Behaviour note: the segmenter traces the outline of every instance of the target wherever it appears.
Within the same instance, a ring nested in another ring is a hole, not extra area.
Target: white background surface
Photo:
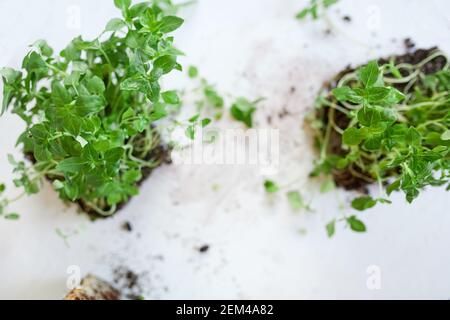
[[[292,213],[283,193],[270,200],[263,191],[263,178],[255,168],[208,166],[168,166],[158,169],[141,189],[141,194],[114,218],[93,223],[61,203],[48,185],[39,195],[15,203],[13,209],[22,215],[19,222],[0,221],[0,299],[60,299],[66,292],[66,268],[78,264],[84,274],[93,273],[111,281],[113,268],[124,265],[142,274],[143,295],[148,299],[255,298],[376,298],[450,298],[450,197],[442,190],[428,190],[412,205],[407,205],[401,195],[395,195],[393,206],[381,206],[362,215],[369,229],[366,234],[355,234],[338,226],[336,238],[328,240],[323,226],[340,213],[352,214],[347,204],[352,194],[337,191],[323,196],[318,191],[318,183],[307,180],[313,157],[307,134],[302,130],[302,121],[322,83],[350,63],[361,64],[372,58],[405,51],[401,40],[409,36],[421,47],[439,46],[450,53],[450,2],[444,0],[426,1],[420,0],[368,1],[344,0],[330,11],[330,17],[340,31],[327,36],[325,22],[299,23],[292,18],[305,2],[292,0],[199,0],[197,4],[182,12],[187,24],[176,34],[178,47],[187,53],[182,64],[196,64],[204,76],[217,85],[219,91],[252,98],[265,97],[256,115],[258,128],[277,128],[281,130],[281,170],[274,180],[298,190],[312,203],[316,213]],[[97,34],[109,19],[118,15],[111,1],[65,0],[0,0],[0,65],[18,67],[28,45],[43,37],[59,51],[75,36],[81,34],[88,38]],[[16,138],[23,128],[17,117],[8,115],[0,119],[0,176],[2,181],[12,182],[11,168],[5,159],[8,153],[21,154],[14,147]],[[381,290],[369,290],[366,284],[368,267],[374,265],[381,269]],[[183,86],[184,76],[179,74],[166,81],[166,87]],[[79,9],[81,14],[80,29],[72,23],[71,17]],[[124,221],[130,221],[134,228],[132,233],[123,232],[120,227]],[[66,244],[54,231],[58,228],[70,236]],[[207,243],[212,247],[207,254],[199,254],[197,248]],[[284,107],[291,113],[280,120],[277,115]],[[352,17],[352,23],[342,22],[344,14]],[[237,126],[232,121],[226,120],[221,126]],[[268,115],[274,116],[271,127],[266,121]],[[12,196],[19,191],[9,188],[8,194]],[[293,95],[288,93],[293,85],[297,88]]]

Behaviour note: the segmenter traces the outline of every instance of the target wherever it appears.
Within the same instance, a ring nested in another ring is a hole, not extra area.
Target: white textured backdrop
[[[113,270],[124,265],[141,275],[142,294],[146,298],[186,299],[213,298],[450,298],[450,198],[443,190],[428,190],[412,205],[407,205],[400,195],[394,196],[394,205],[377,207],[361,216],[368,226],[367,234],[356,234],[339,228],[334,239],[327,239],[324,224],[342,211],[349,213],[348,201],[353,196],[342,191],[320,196],[317,183],[307,179],[313,157],[307,134],[302,129],[302,121],[322,83],[350,63],[361,64],[372,58],[404,52],[402,40],[410,36],[419,47],[439,46],[450,53],[450,2],[445,0],[424,1],[420,0],[343,0],[329,12],[337,31],[332,35],[325,35],[326,23],[300,23],[292,18],[305,2],[292,0],[198,0],[197,4],[182,11],[187,23],[176,35],[178,47],[187,53],[182,64],[196,64],[202,73],[223,92],[255,98],[264,97],[256,116],[259,128],[279,128],[281,132],[281,170],[275,180],[299,190],[312,202],[315,213],[292,213],[283,194],[269,200],[263,189],[263,179],[256,170],[240,167],[196,166],[164,167],[157,170],[141,189],[141,194],[113,219],[92,223],[61,203],[48,185],[36,196],[21,201],[12,207],[22,215],[18,222],[0,221],[0,298],[59,299],[66,293],[67,267],[78,265],[83,273],[92,273],[113,281]],[[30,44],[43,37],[59,51],[78,33],[88,38],[97,34],[110,18],[118,15],[112,0],[0,0],[0,66],[18,67]],[[0,118],[0,178],[7,183],[12,180],[11,168],[6,159],[7,153],[20,154],[14,147],[16,138],[23,128],[17,117],[9,115]],[[373,265],[381,272],[381,288],[375,291],[366,285]],[[185,76],[175,75],[165,82],[167,87],[184,87]],[[124,232],[120,226],[128,220],[134,228],[132,233]],[[205,244],[211,245],[208,253],[200,254],[197,249]],[[66,242],[55,233],[56,228],[69,236]],[[276,114],[286,109],[290,114],[280,119]],[[352,23],[343,22],[344,15],[351,15]],[[267,124],[267,116],[273,116],[272,125]],[[7,194],[14,195],[17,191],[10,187]]]

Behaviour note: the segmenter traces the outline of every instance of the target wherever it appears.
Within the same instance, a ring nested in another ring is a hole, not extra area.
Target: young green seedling
[[[312,176],[322,175],[333,176],[336,184],[348,188],[360,187],[372,183],[379,183],[379,196],[364,196],[354,200],[351,205],[355,210],[364,211],[374,207],[379,203],[391,203],[386,198],[394,191],[404,191],[407,201],[411,203],[425,187],[446,185],[449,190],[450,174],[449,134],[450,126],[450,72],[448,60],[441,51],[433,50],[418,64],[401,63],[396,65],[393,60],[380,66],[374,61],[356,71],[347,73],[338,80],[338,84],[330,96],[320,98],[313,122],[314,126],[317,130],[317,141],[321,151],[320,157]],[[364,231],[354,219],[347,220],[353,230]],[[438,70],[430,71],[430,64],[437,60]],[[332,231],[331,224],[327,229]]]
[[[53,49],[43,40],[37,41],[24,59],[21,70],[5,68],[0,71],[4,84],[2,112],[10,110],[24,121],[26,129],[18,140],[28,158],[34,162],[32,167],[11,159],[19,178],[15,180],[16,186],[24,188],[24,195],[38,192],[44,178],[51,180],[54,188],[64,200],[78,202],[86,212],[104,216],[114,214],[120,206],[138,193],[138,184],[148,172],[163,161],[164,153],[156,126],[159,120],[167,116],[166,105],[178,103],[179,99],[175,91],[165,91],[161,88],[160,78],[174,70],[182,70],[176,59],[180,53],[173,45],[173,37],[169,35],[183,24],[183,20],[176,16],[166,14],[163,7],[172,6],[171,1],[142,2],[131,6],[131,0],[114,0],[116,7],[121,10],[123,17],[111,19],[100,36],[90,41],[77,37],[59,54],[54,54]],[[1,209],[12,201],[4,199],[0,204]]]
[[[197,110],[200,115],[205,115],[217,120],[221,120],[223,117],[225,106],[226,108],[224,95],[218,92],[214,86],[209,81],[204,78],[199,78],[199,72],[198,68],[194,66],[190,66],[188,69],[188,75],[190,79],[197,80],[199,84],[194,91],[200,92],[200,96],[201,98],[196,101]],[[237,121],[245,124],[247,128],[253,128],[253,115],[257,109],[257,104],[263,100],[261,98],[255,101],[251,101],[243,97],[237,97],[234,101],[230,109],[230,113],[233,119]]]
[[[317,20],[321,18],[321,17],[328,8],[337,3],[340,0],[310,0],[310,2],[308,6],[307,6],[299,12],[295,17],[299,20],[304,20],[309,17],[313,20]]]

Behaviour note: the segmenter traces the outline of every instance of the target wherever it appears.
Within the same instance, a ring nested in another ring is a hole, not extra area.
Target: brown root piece
[[[366,192],[368,185],[374,182],[373,178],[367,173],[362,172],[358,167],[353,167],[340,170],[333,170],[333,177],[336,185],[347,190],[356,190]],[[394,56],[389,59],[378,59],[380,65],[388,63],[392,59],[395,64],[405,63],[415,65],[419,64],[432,54],[438,48],[434,47],[430,49],[421,49],[407,53],[403,55]],[[327,153],[333,155],[344,156],[349,152],[342,147],[342,136],[334,130],[331,131]],[[435,73],[443,69],[447,60],[443,57],[437,57],[423,66],[421,70],[426,75]],[[336,126],[344,130],[348,127],[350,120],[347,115],[335,109],[334,122]],[[360,68],[350,68],[350,67],[340,73],[331,81],[325,85],[325,90],[329,92],[336,87],[341,79],[346,75]],[[323,107],[317,111],[316,118],[322,119],[323,123],[327,125],[329,121],[329,107]],[[394,85],[400,92],[405,90],[405,84]],[[343,109],[347,108],[343,105],[339,104]],[[325,136],[325,131],[321,133]]]
[[[105,281],[101,280],[94,276],[89,275],[83,279],[80,285],[80,288],[72,290],[63,300],[120,300],[120,295],[119,291],[118,291]]]

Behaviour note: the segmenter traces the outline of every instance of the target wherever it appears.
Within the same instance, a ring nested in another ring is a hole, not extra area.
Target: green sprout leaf
[[[388,186],[386,189],[388,195],[390,196],[394,191],[398,191],[400,189],[401,185],[401,180],[398,180]]]
[[[69,158],[62,161],[56,166],[56,170],[57,170],[64,173],[77,173],[83,169],[84,169],[88,162],[87,160],[79,157],[72,157],[74,158]]]
[[[59,55],[43,40],[36,41],[24,59],[20,72],[10,68],[1,68],[0,73],[4,86],[2,112],[9,108],[23,120],[26,128],[17,141],[33,164],[29,168],[25,162],[9,159],[17,177],[14,181],[16,187],[23,188],[26,195],[36,194],[45,177],[52,182],[53,187],[64,201],[80,201],[87,213],[102,216],[113,215],[121,203],[126,202],[138,193],[138,186],[143,170],[153,169],[161,163],[164,156],[161,146],[161,128],[157,122],[168,116],[167,105],[181,107],[181,101],[176,91],[161,87],[161,83],[165,75],[174,70],[183,70],[176,58],[182,53],[174,47],[174,38],[167,35],[180,27],[184,20],[175,16],[177,6],[170,1],[141,2],[133,5],[131,0],[114,0],[115,6],[120,9],[123,17],[111,19],[99,35],[93,39],[85,40],[81,36],[73,39]],[[11,200],[1,198],[0,203],[3,212]],[[179,124],[173,119],[169,119],[170,126]],[[207,125],[208,121],[204,119],[201,124]]]
[[[326,228],[327,234],[329,238],[333,237],[335,233],[335,230],[336,220],[334,220],[330,222],[326,225]]]
[[[359,233],[366,232],[366,227],[364,223],[355,216],[352,216],[346,219],[346,220],[352,231],[359,232]]]
[[[322,184],[320,188],[320,192],[323,193],[327,193],[335,189],[336,187],[336,185],[333,179],[330,177],[331,178],[327,178]]]
[[[306,206],[302,197],[298,191],[292,191],[287,193],[287,198],[290,205],[292,209],[296,211],[297,211],[307,207]]]
[[[160,27],[159,28],[161,32],[165,33],[169,33],[174,31],[178,29],[183,24],[184,20],[178,17],[174,16],[165,16],[167,17],[163,17],[160,23]]]
[[[0,76],[4,78],[4,80],[5,84],[10,85],[14,84],[22,75],[21,72],[15,70],[11,68],[4,68],[0,69]]]
[[[208,118],[204,118],[206,119],[202,119],[201,123],[201,127],[204,128],[208,126],[208,125],[212,123],[212,120]]]
[[[207,100],[212,106],[219,109],[224,107],[224,100],[222,96],[212,87],[210,86],[206,86],[204,90],[204,93]]]
[[[108,32],[115,32],[120,30],[126,27],[126,23],[122,19],[116,18],[112,19],[111,19],[106,26],[105,31]]]
[[[256,110],[256,104],[255,102],[251,102],[246,99],[241,97],[237,99],[231,108],[231,113],[234,118],[238,121],[243,122],[248,128],[252,128],[253,126],[253,114]]]
[[[276,183],[270,180],[266,180],[264,183],[264,186],[267,193],[277,193],[280,189]]]
[[[188,70],[188,74],[191,79],[197,78],[198,76],[198,68],[194,66],[190,66]]]
[[[450,130],[446,130],[441,136],[441,139],[445,141],[449,141],[450,139]]]
[[[169,104],[176,105],[180,104],[181,101],[176,91],[174,90],[170,91],[169,91],[162,93],[162,97],[164,101],[165,102]]]
[[[353,200],[352,203],[352,207],[357,210],[360,211],[364,211],[374,207],[377,203],[377,201],[373,199],[369,196],[363,196],[365,197],[360,197]]]
[[[126,9],[130,7],[131,5],[131,0],[114,0],[114,3],[117,8],[122,9]]]
[[[349,87],[346,86],[338,88],[332,90],[333,95],[335,96],[338,101],[344,102],[349,101],[356,104],[361,104],[364,100],[364,98],[352,89]]]
[[[193,125],[188,126],[185,132],[186,135],[189,139],[194,140],[195,138],[196,129],[195,124]]]
[[[411,145],[409,146],[420,147],[421,145],[422,137],[419,131],[413,127],[412,127],[408,129],[408,130],[405,137],[406,144]]]
[[[105,92],[106,88],[104,83],[98,76],[94,76],[94,77],[88,80],[87,83],[87,89],[93,94],[101,95]]]
[[[350,128],[346,130],[345,131],[343,135],[343,143],[350,146],[357,145],[358,145],[367,137],[368,133],[367,129],[365,128],[357,129],[359,128]]]
[[[20,219],[20,215],[16,213],[10,213],[6,215],[5,214],[5,219],[10,220],[18,220]]]
[[[157,69],[161,70],[163,74],[167,74],[171,71],[177,66],[176,57],[170,55],[166,55],[159,58],[154,62],[154,68]]]
[[[310,16],[312,20],[317,20],[323,15],[324,15],[327,9],[338,2],[340,0],[310,0],[310,4],[299,12],[297,13],[296,18],[296,19],[301,20],[303,20]]]
[[[376,61],[372,61],[364,67],[359,70],[359,78],[360,80],[367,89],[376,85],[379,79],[380,75],[380,69],[377,62]]]

